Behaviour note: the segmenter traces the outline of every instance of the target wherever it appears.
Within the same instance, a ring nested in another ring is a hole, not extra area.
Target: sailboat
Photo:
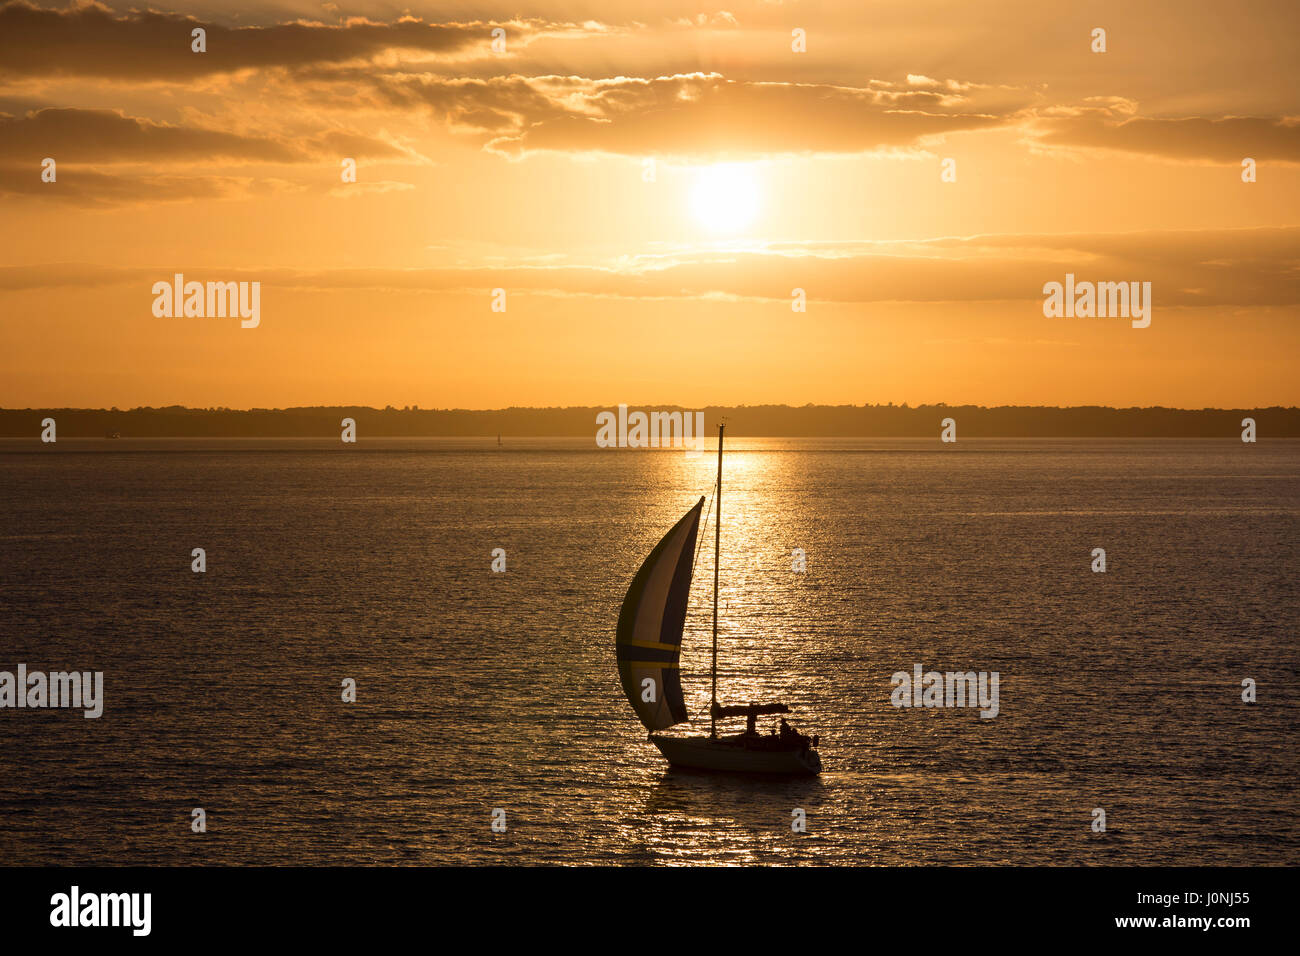
[[[817,737],[808,737],[783,728],[781,733],[759,734],[756,727],[757,717],[788,713],[791,709],[783,703],[720,706],[717,695],[718,610],[723,440],[725,425],[719,425],[718,463],[715,530],[710,723],[709,735],[668,733],[662,731],[690,721],[683,696],[679,666],[682,638],[694,566],[696,540],[705,503],[704,497],[673,526],[645,560],[631,582],[623,603],[617,625],[616,652],[622,687],[634,711],[649,732],[649,738],[673,767],[761,774],[814,775],[822,770]],[[745,716],[746,728],[742,734],[719,735],[718,720]]]

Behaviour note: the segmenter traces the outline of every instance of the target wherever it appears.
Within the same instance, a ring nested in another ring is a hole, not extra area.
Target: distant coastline
[[[703,408],[707,430],[726,417],[729,434],[757,437],[938,438],[943,418],[955,419],[959,438],[1205,437],[1239,438],[1244,417],[1255,419],[1260,439],[1300,437],[1300,407],[1207,409],[1011,406],[933,405],[798,406],[766,405]],[[64,408],[0,409],[0,437],[38,439],[44,417],[56,418],[59,438],[163,438],[244,437],[301,438],[338,436],[342,418],[355,418],[361,438],[398,437],[594,437],[597,414],[613,406],[525,408],[486,410],[322,406],[279,409],[203,409],[171,406],[159,408],[105,409]],[[677,406],[646,406],[665,411],[698,411]]]

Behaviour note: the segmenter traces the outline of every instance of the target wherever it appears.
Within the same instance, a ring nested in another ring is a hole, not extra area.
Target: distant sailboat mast
[[[716,737],[717,685],[717,654],[720,545],[722,466],[723,438],[725,424],[719,424],[718,469],[716,491],[717,508],[715,526],[715,563],[713,605],[712,670],[712,682],[710,714],[711,718],[711,737]]]

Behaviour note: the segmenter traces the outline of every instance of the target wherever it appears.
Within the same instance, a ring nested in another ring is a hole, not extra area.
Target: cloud
[[[339,157],[421,160],[416,154],[383,141],[337,129],[286,139],[245,135],[204,128],[159,123],[108,110],[43,109],[18,118],[0,113],[0,195],[79,205],[88,208],[201,199],[238,199],[306,191],[314,185],[271,176],[239,176],[192,169],[237,164],[300,164],[330,162],[332,180],[336,181]],[[353,188],[370,193],[412,188],[408,183],[354,184]],[[40,178],[45,157],[56,160],[57,182],[47,183]]]
[[[1300,304],[1300,279],[1294,264],[1300,257],[1300,227],[1058,236],[1044,235],[1005,235],[911,241],[834,244],[772,244],[752,249],[687,251],[621,260],[617,265],[509,264],[473,268],[293,270],[280,269],[218,270],[223,279],[259,280],[267,287],[325,291],[360,288],[433,293],[480,291],[501,287],[513,293],[664,299],[720,297],[789,301],[794,288],[804,289],[810,301],[851,303],[1041,301],[1043,284],[1073,272],[1078,280],[1151,282],[1156,306],[1294,306]],[[152,281],[170,270],[115,269],[55,264],[0,268],[0,290]]]
[[[1300,117],[1234,117],[1214,118],[1198,117],[1176,118],[1116,117],[1106,112],[1089,111],[1080,115],[1039,119],[1036,124],[1042,141],[1048,144],[1122,151],[1172,159],[1236,164],[1246,157],[1295,163],[1300,162]]]
[[[0,161],[27,161],[36,170],[43,159],[52,156],[62,169],[65,165],[135,163],[151,165],[221,163],[301,163],[343,156],[390,159],[409,158],[412,154],[387,142],[342,130],[328,130],[294,139],[255,136],[191,126],[172,125],[124,115],[121,111],[52,108],[34,111],[21,118],[0,113]]]
[[[463,55],[481,47],[482,56],[490,56],[491,30],[496,24],[479,22],[433,23],[406,16],[388,24],[354,17],[339,24],[293,22],[256,26],[230,27],[172,13],[136,11],[120,15],[98,2],[58,10],[41,8],[23,0],[14,0],[0,7],[0,75],[53,76],[88,76],[135,80],[180,80],[250,68],[291,67],[373,58],[392,50],[428,55]],[[584,33],[588,28],[531,20],[503,22],[511,42],[520,43],[551,33]],[[206,53],[191,52],[191,31],[198,26],[206,30]]]
[[[255,162],[301,162],[307,155],[302,149],[274,140],[213,130],[175,126],[127,116],[115,110],[51,109],[33,111],[24,117],[0,116],[0,159],[26,159],[35,164],[48,155],[58,161],[94,163],[236,160]]]
[[[323,142],[303,142],[291,123],[324,110],[428,108],[459,133],[478,138],[488,150],[514,159],[536,152],[646,156],[692,160],[912,150],[943,134],[1017,125],[1033,133],[1043,146],[1113,150],[1183,161],[1235,163],[1244,157],[1300,163],[1300,119],[1284,116],[1228,116],[1193,106],[1178,118],[1139,117],[1136,100],[1117,96],[1070,99],[1078,88],[1070,72],[1057,79],[1027,68],[1015,77],[1004,75],[1009,63],[977,48],[940,71],[925,45],[908,33],[916,67],[892,71],[897,54],[872,62],[897,79],[839,83],[810,78],[806,58],[793,57],[762,11],[643,22],[612,15],[609,23],[571,23],[534,19],[506,21],[510,55],[490,53],[492,22],[429,22],[408,16],[386,23],[356,17],[331,23],[297,21],[233,27],[157,10],[118,12],[94,2],[53,10],[23,0],[0,0],[0,79],[7,79],[11,97],[27,101],[63,76],[62,97],[85,96],[85,78],[108,78],[129,84],[155,108],[166,105],[168,88],[212,93],[211,75],[258,71],[219,83],[280,107],[276,135],[221,141],[216,130],[179,133],[102,129],[105,144],[125,149],[123,136],[171,150],[214,148],[229,158],[259,153],[270,163],[322,152]],[[837,78],[858,72],[841,58],[872,20],[843,10],[817,28],[827,69]],[[736,46],[683,42],[683,31],[713,35],[720,28]],[[200,24],[207,32],[207,53],[190,52],[190,31]],[[624,51],[634,75],[607,76],[611,58],[624,65]],[[921,36],[946,35],[947,20],[921,29]],[[334,150],[345,155],[393,155],[360,147]],[[575,71],[536,73],[545,62]],[[654,69],[683,62],[700,64],[679,69]],[[449,76],[428,71],[445,67],[461,75]]]
[[[416,188],[414,184],[399,181],[384,180],[371,182],[356,182],[334,186],[329,191],[330,195],[342,198],[352,198],[369,195],[411,191]]]
[[[310,186],[278,178],[207,175],[127,174],[107,173],[81,166],[70,168],[59,165],[55,184],[42,181],[39,166],[2,164],[0,168],[0,195],[72,204],[80,208],[107,208],[125,205],[209,199],[216,200],[243,199],[306,191]]]
[[[912,147],[928,136],[998,126],[1006,120],[994,115],[945,110],[945,96],[931,91],[897,88],[878,82],[866,87],[733,81],[716,74],[697,73],[645,79],[621,77],[605,79],[560,76],[453,79],[428,75],[385,75],[372,80],[375,94],[394,106],[424,105],[441,114],[453,129],[486,135],[488,149],[513,157],[536,151],[615,154],[638,156],[735,158],[759,156],[855,152]]]

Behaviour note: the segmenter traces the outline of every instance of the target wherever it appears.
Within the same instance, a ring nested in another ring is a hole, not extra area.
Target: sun
[[[713,232],[738,232],[752,223],[759,212],[760,202],[758,178],[751,166],[738,164],[720,164],[704,168],[698,173],[690,195],[690,203],[693,216],[700,225]]]

